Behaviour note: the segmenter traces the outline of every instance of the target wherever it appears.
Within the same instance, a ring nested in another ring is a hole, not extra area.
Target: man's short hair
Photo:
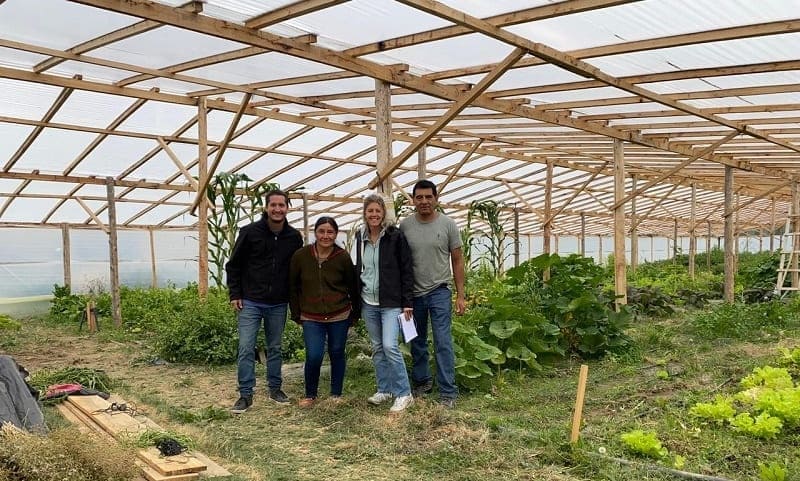
[[[436,184],[429,180],[424,179],[418,181],[414,186],[412,192],[412,196],[415,196],[418,189],[431,189],[435,197],[438,197]]]
[[[285,200],[286,205],[289,206],[290,204],[290,200],[288,195],[285,191],[278,189],[273,189],[266,193],[264,198],[268,206],[270,197],[276,195],[283,196]]]

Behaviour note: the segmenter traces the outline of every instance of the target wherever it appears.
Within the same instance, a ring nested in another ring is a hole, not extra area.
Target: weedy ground
[[[657,461],[637,459],[624,451],[619,434],[634,429],[654,430],[671,454],[660,466],[671,466],[674,454],[686,458],[681,470],[739,480],[758,479],[758,462],[777,461],[788,467],[791,480],[800,475],[800,433],[792,432],[766,442],[692,419],[687,412],[695,402],[710,402],[716,394],[736,392],[739,380],[755,367],[774,362],[778,347],[800,346],[800,330],[789,329],[756,342],[695,337],[680,314],[670,320],[639,320],[631,333],[638,346],[627,353],[589,362],[589,373],[580,443],[572,447],[568,441],[580,362],[568,359],[539,373],[497,372],[490,392],[463,392],[455,410],[445,410],[434,399],[421,399],[403,415],[389,416],[387,406],[369,406],[365,400],[374,390],[374,375],[369,358],[349,360],[343,404],[332,404],[323,393],[317,406],[308,410],[271,403],[265,395],[263,366],[258,366],[258,389],[252,410],[231,418],[225,411],[237,399],[235,366],[213,367],[152,363],[146,343],[107,329],[95,335],[33,319],[25,321],[21,330],[10,332],[2,347],[30,371],[75,366],[102,369],[116,382],[115,391],[167,429],[192,436],[198,448],[234,473],[234,480],[509,480],[667,480],[675,477],[651,468]],[[287,365],[284,389],[294,401],[302,396],[302,368]],[[637,465],[624,465],[589,453],[632,459]],[[56,412],[47,407],[49,422],[58,424]],[[322,377],[322,394],[328,380]]]

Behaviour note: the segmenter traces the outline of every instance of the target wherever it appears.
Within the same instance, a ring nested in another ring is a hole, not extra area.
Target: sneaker
[[[315,403],[316,402],[316,398],[306,397],[307,398],[300,399],[298,402],[298,406],[301,408],[308,408],[312,407]]]
[[[401,396],[396,398],[392,406],[388,411],[395,413],[400,412],[404,410],[413,404],[414,400],[413,395],[408,395],[406,396]]]
[[[441,406],[442,406],[447,409],[454,409],[456,405],[456,399],[454,398],[442,398],[439,402]]]
[[[389,393],[380,392],[376,392],[376,393],[369,397],[367,400],[368,403],[374,405],[379,405],[392,399],[392,395]]]
[[[240,414],[246,412],[252,405],[253,401],[252,396],[241,396],[230,409],[230,412],[234,414]]]
[[[430,379],[420,384],[417,384],[413,389],[412,393],[414,397],[421,397],[432,392],[433,386],[432,380]]]
[[[269,393],[269,398],[277,403],[284,404],[289,403],[290,401],[287,395],[280,389],[271,389]]]
[[[340,395],[331,395],[329,398],[329,403],[335,405],[341,405],[346,403],[346,400]]]

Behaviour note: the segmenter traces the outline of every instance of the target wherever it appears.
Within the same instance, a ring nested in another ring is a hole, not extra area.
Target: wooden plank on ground
[[[85,413],[87,409],[91,414],[98,410],[107,409],[111,402],[104,400],[98,396],[69,396],[66,401],[73,401],[71,407],[75,413],[79,413],[84,417],[92,424],[103,430],[108,434],[115,435],[115,433],[110,433],[99,423],[99,419],[107,419],[107,416],[99,416]],[[202,478],[228,477],[233,475],[229,471],[202,453],[197,451],[192,451],[192,455],[201,463],[206,465],[208,468],[200,473]],[[133,418],[125,413],[113,414],[114,418],[123,415],[136,421],[138,427],[134,434],[139,433],[147,429],[163,431],[164,429],[146,416],[138,414]],[[124,403],[132,405],[116,395],[112,395],[110,400],[119,404]],[[76,400],[78,404],[84,404],[84,409],[80,408],[75,402]],[[119,424],[122,418],[113,420]],[[173,479],[164,477],[158,479]],[[156,470],[152,471],[159,474]]]
[[[191,473],[195,473],[206,470],[207,466],[191,454],[183,454],[172,456],[162,456],[156,448],[152,447],[144,449],[137,450],[137,456],[155,470],[164,475],[170,476]]]
[[[140,467],[145,477],[148,481],[189,481],[199,479],[199,473],[190,473],[168,476],[162,474],[148,466],[139,460]]]
[[[125,412],[112,412],[108,411],[109,407],[111,403],[97,396],[68,396],[67,401],[78,408],[82,412],[91,418],[107,432],[116,438],[127,435],[136,435],[146,430],[146,426]]]

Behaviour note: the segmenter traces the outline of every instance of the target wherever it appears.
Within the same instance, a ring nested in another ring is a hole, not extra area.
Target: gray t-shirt
[[[450,252],[462,246],[460,234],[456,224],[452,219],[441,213],[437,213],[435,219],[429,222],[420,222],[415,215],[411,216],[402,221],[400,228],[409,243],[412,253],[414,273],[414,290],[413,295],[417,297],[428,293],[442,284],[450,283],[452,275],[451,271]]]

